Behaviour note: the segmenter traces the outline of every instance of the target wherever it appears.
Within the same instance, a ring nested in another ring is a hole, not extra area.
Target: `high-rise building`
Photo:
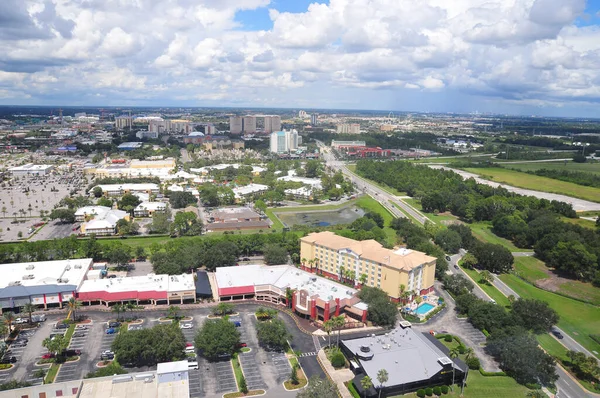
[[[212,124],[206,124],[205,127],[205,135],[213,135],[217,134],[217,132],[216,127]]]
[[[252,116],[248,115],[243,117],[243,132],[247,134],[251,134],[256,132],[256,116]]]
[[[311,124],[312,126],[316,126],[318,123],[318,114],[314,113],[312,114],[311,115]]]
[[[302,110],[300,110],[298,116],[300,118],[306,118],[308,115],[306,111]]]
[[[132,127],[132,117],[127,115],[123,115],[115,118],[115,126],[117,130],[121,130]]]
[[[298,134],[296,130],[289,131],[283,131],[273,132],[270,136],[270,151],[274,153],[286,153],[290,151],[295,151],[298,147]]]
[[[337,133],[340,134],[360,134],[360,124],[356,124],[355,123],[351,124],[341,124],[337,125]]]
[[[270,133],[281,130],[281,120],[280,116],[276,115],[266,115],[262,118],[264,118],[264,133]]]
[[[230,119],[230,133],[233,134],[241,134],[243,130],[243,120],[241,116],[231,116]]]

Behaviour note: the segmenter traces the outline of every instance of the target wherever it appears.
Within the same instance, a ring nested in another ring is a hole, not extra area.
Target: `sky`
[[[0,105],[147,106],[195,106],[363,109],[421,112],[487,112],[526,115],[599,117],[600,111],[600,0],[177,0],[0,0]]]

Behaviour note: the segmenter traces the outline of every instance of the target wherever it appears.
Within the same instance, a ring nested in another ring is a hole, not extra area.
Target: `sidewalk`
[[[344,383],[354,378],[354,375],[352,371],[348,369],[341,369],[337,370],[332,367],[323,349],[318,352],[317,358],[319,363],[325,372],[328,377],[337,385],[339,391],[339,395],[343,398],[353,398],[351,393],[348,390]]]
[[[340,331],[341,336],[342,335],[346,334],[350,334],[358,332],[368,332],[372,331],[374,333],[384,330],[382,327],[378,327],[374,326],[368,327],[367,326],[360,328],[344,329]],[[327,332],[321,329],[319,329],[315,331],[314,330],[313,335],[322,336],[327,336]],[[330,333],[332,336],[336,336],[338,332],[339,331],[335,330]]]

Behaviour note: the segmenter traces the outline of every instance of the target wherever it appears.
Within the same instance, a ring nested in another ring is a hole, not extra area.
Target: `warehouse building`
[[[37,165],[30,163],[22,166],[13,167],[8,169],[12,176],[18,177],[21,176],[28,176],[32,175],[41,176],[50,174],[55,168],[53,165]]]
[[[53,261],[15,263],[2,264],[0,269],[3,276],[0,281],[0,306],[2,311],[7,311],[8,309],[21,307],[30,302],[43,308],[54,307],[61,307],[67,301],[74,296],[86,278],[88,270],[92,267],[93,259],[77,259]]]
[[[102,189],[103,195],[108,197],[113,196],[121,196],[127,193],[137,193],[158,194],[160,190],[158,185],[153,183],[132,183],[130,184],[127,183],[123,184],[103,184],[96,186]],[[96,187],[89,190],[90,195]]]
[[[380,335],[375,335],[354,339],[342,340],[341,349],[350,363],[350,367],[355,376],[352,382],[361,396],[376,397],[379,391],[372,388],[365,393],[360,381],[367,375],[375,382],[379,370],[384,369],[388,372],[388,380],[382,385],[381,396],[385,397],[396,396],[423,388],[439,385],[452,385],[454,368],[454,381],[461,385],[468,375],[468,367],[459,359],[449,359],[449,350],[433,336],[428,333],[420,333],[412,330],[409,322],[404,321],[397,327],[390,332]]]

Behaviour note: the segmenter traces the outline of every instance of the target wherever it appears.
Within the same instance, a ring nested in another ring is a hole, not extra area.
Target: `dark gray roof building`
[[[350,361],[352,370],[356,375],[353,382],[361,396],[365,396],[359,381],[367,374],[377,386],[377,374],[379,370],[384,369],[388,372],[389,377],[387,382],[383,384],[382,396],[392,396],[430,386],[441,385],[450,385],[452,381],[452,368],[454,367],[456,383],[461,382],[468,372],[467,366],[460,360],[453,360],[449,358],[447,348],[427,333],[420,333],[413,331],[411,327],[397,327],[388,333],[361,338],[342,341],[342,350]],[[366,395],[374,394],[373,390]]]

